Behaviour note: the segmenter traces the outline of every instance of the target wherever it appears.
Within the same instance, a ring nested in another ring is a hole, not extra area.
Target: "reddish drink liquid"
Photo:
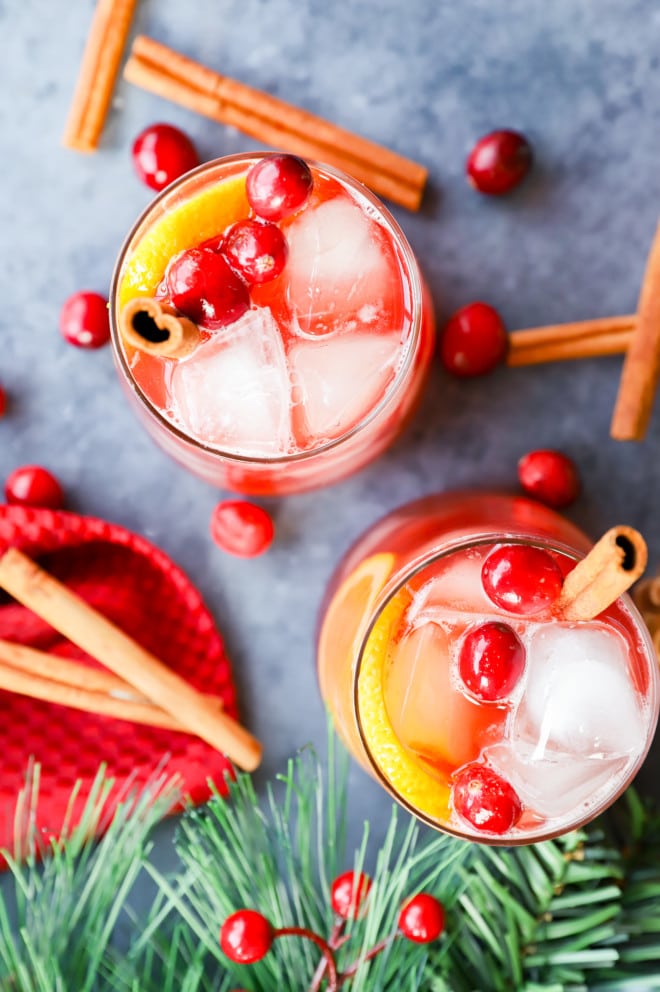
[[[349,553],[332,581],[319,635],[319,668],[322,692],[331,709],[338,730],[353,753],[405,807],[435,827],[475,841],[508,844],[528,843],[557,835],[586,823],[612,803],[634,777],[650,746],[658,715],[657,661],[646,628],[628,597],[622,597],[594,621],[567,623],[554,618],[550,605],[526,616],[495,604],[484,586],[484,563],[495,549],[512,546],[539,548],[564,574],[591,546],[583,534],[554,512],[532,501],[496,495],[449,494],[422,500],[390,515],[369,531]],[[517,646],[509,657],[496,642],[495,683],[473,677],[475,635],[494,626]],[[511,679],[502,678],[508,657],[516,658]]]
[[[433,350],[433,323],[415,259],[399,227],[381,204],[363,187],[328,167],[312,166],[314,182],[311,198],[302,209],[278,222],[289,248],[284,270],[273,281],[250,287],[250,309],[226,327],[206,332],[193,354],[176,362],[127,347],[119,334],[117,316],[121,307],[135,295],[167,297],[163,279],[169,260],[184,248],[219,245],[232,224],[252,215],[245,194],[245,177],[259,156],[236,156],[201,167],[162,193],[139,221],[120,256],[113,284],[113,337],[120,373],[142,419],[156,440],[183,464],[216,485],[248,493],[287,493],[330,483],[362,467],[383,451],[403,428],[419,397]]]

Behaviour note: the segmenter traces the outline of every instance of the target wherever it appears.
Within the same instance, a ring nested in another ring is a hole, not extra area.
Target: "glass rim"
[[[129,247],[139,230],[164,200],[201,175],[233,164],[254,162],[278,152],[258,151],[224,156],[203,163],[176,180],[156,195],[140,214],[123,241],[113,269],[109,294],[110,324],[112,351],[123,379],[140,405],[165,430],[187,445],[210,456],[230,462],[268,467],[304,462],[340,446],[359,434],[380,416],[399,394],[406,381],[414,362],[422,331],[423,299],[423,285],[418,263],[411,246],[401,227],[383,202],[361,182],[341,170],[314,160],[304,159],[310,167],[339,181],[375,207],[388,232],[395,242],[402,257],[401,264],[410,282],[411,307],[410,332],[405,343],[405,354],[397,369],[395,377],[383,396],[360,421],[340,436],[314,448],[272,456],[249,455],[228,451],[205,443],[189,435],[166,417],[149,399],[138,385],[131,371],[123,348],[116,315],[116,301],[121,273]]]
[[[493,835],[480,836],[443,823],[419,810],[395,789],[381,769],[371,750],[362,724],[358,695],[359,677],[366,648],[373,630],[386,607],[406,584],[423,570],[451,554],[487,544],[512,543],[532,545],[568,556],[577,561],[587,556],[566,543],[531,534],[484,533],[451,542],[440,550],[432,550],[412,559],[400,573],[395,573],[394,579],[387,583],[371,607],[372,615],[362,637],[356,657],[352,681],[353,713],[359,742],[368,761],[370,770],[380,785],[408,812],[427,826],[461,840],[492,846],[520,846],[553,839],[575,830],[592,821],[612,805],[624,792],[638,773],[647,756],[654,738],[660,706],[660,665],[650,633],[630,595],[626,592],[616,599],[622,602],[633,621],[644,647],[650,675],[649,693],[651,718],[648,724],[645,744],[616,792],[589,809],[587,815],[569,826],[526,834],[520,838],[508,836],[504,838]]]

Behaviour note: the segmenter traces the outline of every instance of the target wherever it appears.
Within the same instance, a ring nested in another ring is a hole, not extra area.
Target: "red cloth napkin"
[[[15,506],[0,506],[0,555],[10,546],[21,549],[197,688],[222,697],[228,713],[237,717],[236,694],[229,662],[220,635],[199,594],[186,576],[163,552],[141,537],[107,521],[61,512]],[[209,798],[208,778],[222,791],[231,766],[227,759],[194,736],[134,724],[0,691],[0,848],[13,849],[15,805],[31,760],[40,763],[37,826],[44,836],[59,833],[75,782],[83,782],[72,819],[76,823],[99,767],[103,763],[115,784],[105,811],[111,816],[113,805],[131,783],[138,787],[147,783],[164,761],[167,775],[178,775],[190,800],[197,805]],[[98,664],[31,612],[0,591],[0,637],[94,665]]]

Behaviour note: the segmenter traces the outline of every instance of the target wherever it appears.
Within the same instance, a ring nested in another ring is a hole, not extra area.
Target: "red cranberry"
[[[145,128],[135,139],[132,149],[132,159],[138,177],[151,189],[159,191],[184,174],[199,165],[199,157],[195,148],[188,136],[178,128],[169,124],[159,123]]]
[[[334,912],[343,919],[357,918],[360,910],[368,894],[372,884],[370,879],[365,873],[359,873],[357,877],[355,872],[347,871],[334,880],[331,887],[331,902]]]
[[[223,550],[234,555],[247,558],[257,556],[265,552],[270,546],[274,538],[274,525],[271,517],[265,509],[248,501],[236,500],[226,500],[217,504],[211,518],[211,532],[214,542]]]
[[[229,916],[223,924],[220,933],[220,945],[223,951],[232,961],[242,964],[250,964],[260,960],[269,952],[274,936],[273,929],[269,921],[261,914],[253,910],[242,909]]]
[[[0,418],[5,414],[7,407],[7,396],[6,392],[0,384]]]
[[[505,359],[508,347],[508,335],[502,319],[496,310],[488,304],[478,301],[467,305],[455,312],[446,324],[440,344],[440,352],[442,363],[447,370],[457,376],[464,377],[478,376],[490,372]]]
[[[207,329],[214,330],[232,323],[243,315],[250,307],[249,291],[247,285],[232,269],[222,255],[208,248],[185,250],[174,256],[168,266],[166,273],[167,291],[173,306],[196,323]]]
[[[408,901],[401,910],[398,922],[399,929],[406,938],[417,943],[428,943],[438,938],[445,928],[445,915],[443,906],[436,898],[426,893],[420,893]]]
[[[491,552],[483,563],[481,576],[485,592],[495,605],[512,613],[523,615],[535,614],[551,606],[561,591],[563,579],[562,570],[554,558],[546,550],[521,544],[499,545]]]
[[[560,508],[567,507],[577,499],[580,491],[580,480],[575,463],[560,451],[546,449],[533,451],[523,456],[518,463],[518,476],[523,489],[530,495],[551,507]]]
[[[247,197],[251,207],[259,217],[272,221],[277,221],[301,209],[307,201],[313,188],[313,177],[308,165],[302,159],[292,155],[281,154],[266,156],[250,168],[247,175],[246,184]]]
[[[109,341],[110,335],[109,312],[106,298],[98,293],[86,291],[81,291],[73,294],[66,299],[60,312],[59,326],[61,334],[67,342],[81,348],[95,349],[104,345]]]
[[[517,794],[509,783],[484,765],[472,764],[466,766],[458,772],[454,779],[452,787],[452,801],[455,812],[474,827],[482,831],[500,835],[509,831],[518,821],[522,812],[522,804]]]
[[[522,643],[513,629],[506,624],[498,622],[486,622],[470,630],[464,638],[460,648],[458,664],[460,677],[468,690],[476,697],[487,702],[503,699],[512,691],[523,673],[525,662],[525,651]]]
[[[526,138],[520,133],[510,130],[496,130],[484,136],[476,143],[467,160],[466,169],[469,181],[481,194],[500,195],[508,192],[518,185],[526,176],[532,164],[533,156],[532,149]]]
[[[15,469],[8,477],[5,483],[5,494],[7,502],[11,504],[36,507],[46,507],[52,509],[58,509],[63,505],[64,499],[63,492],[59,482],[47,469],[34,465],[27,465]]]
[[[288,254],[288,245],[282,232],[274,223],[249,220],[238,221],[228,231],[221,247],[222,253],[236,271],[250,284],[261,284],[275,279],[283,270]]]

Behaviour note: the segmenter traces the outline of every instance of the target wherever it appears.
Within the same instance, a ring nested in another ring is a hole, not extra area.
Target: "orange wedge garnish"
[[[371,632],[363,654],[358,680],[358,707],[364,738],[376,765],[394,791],[413,808],[435,820],[446,821],[449,817],[449,787],[428,771],[418,759],[402,746],[393,729],[385,704],[384,685],[389,661],[391,641],[405,611],[412,599],[411,593],[404,587],[390,601],[382,611]]]
[[[227,227],[240,219],[248,216],[249,208],[245,188],[245,175],[223,180],[193,196],[167,212],[148,230],[132,251],[122,271],[118,294],[118,306],[122,307],[131,299],[138,296],[153,296],[161,281],[170,259],[180,251],[196,246],[216,236],[220,236]]]

